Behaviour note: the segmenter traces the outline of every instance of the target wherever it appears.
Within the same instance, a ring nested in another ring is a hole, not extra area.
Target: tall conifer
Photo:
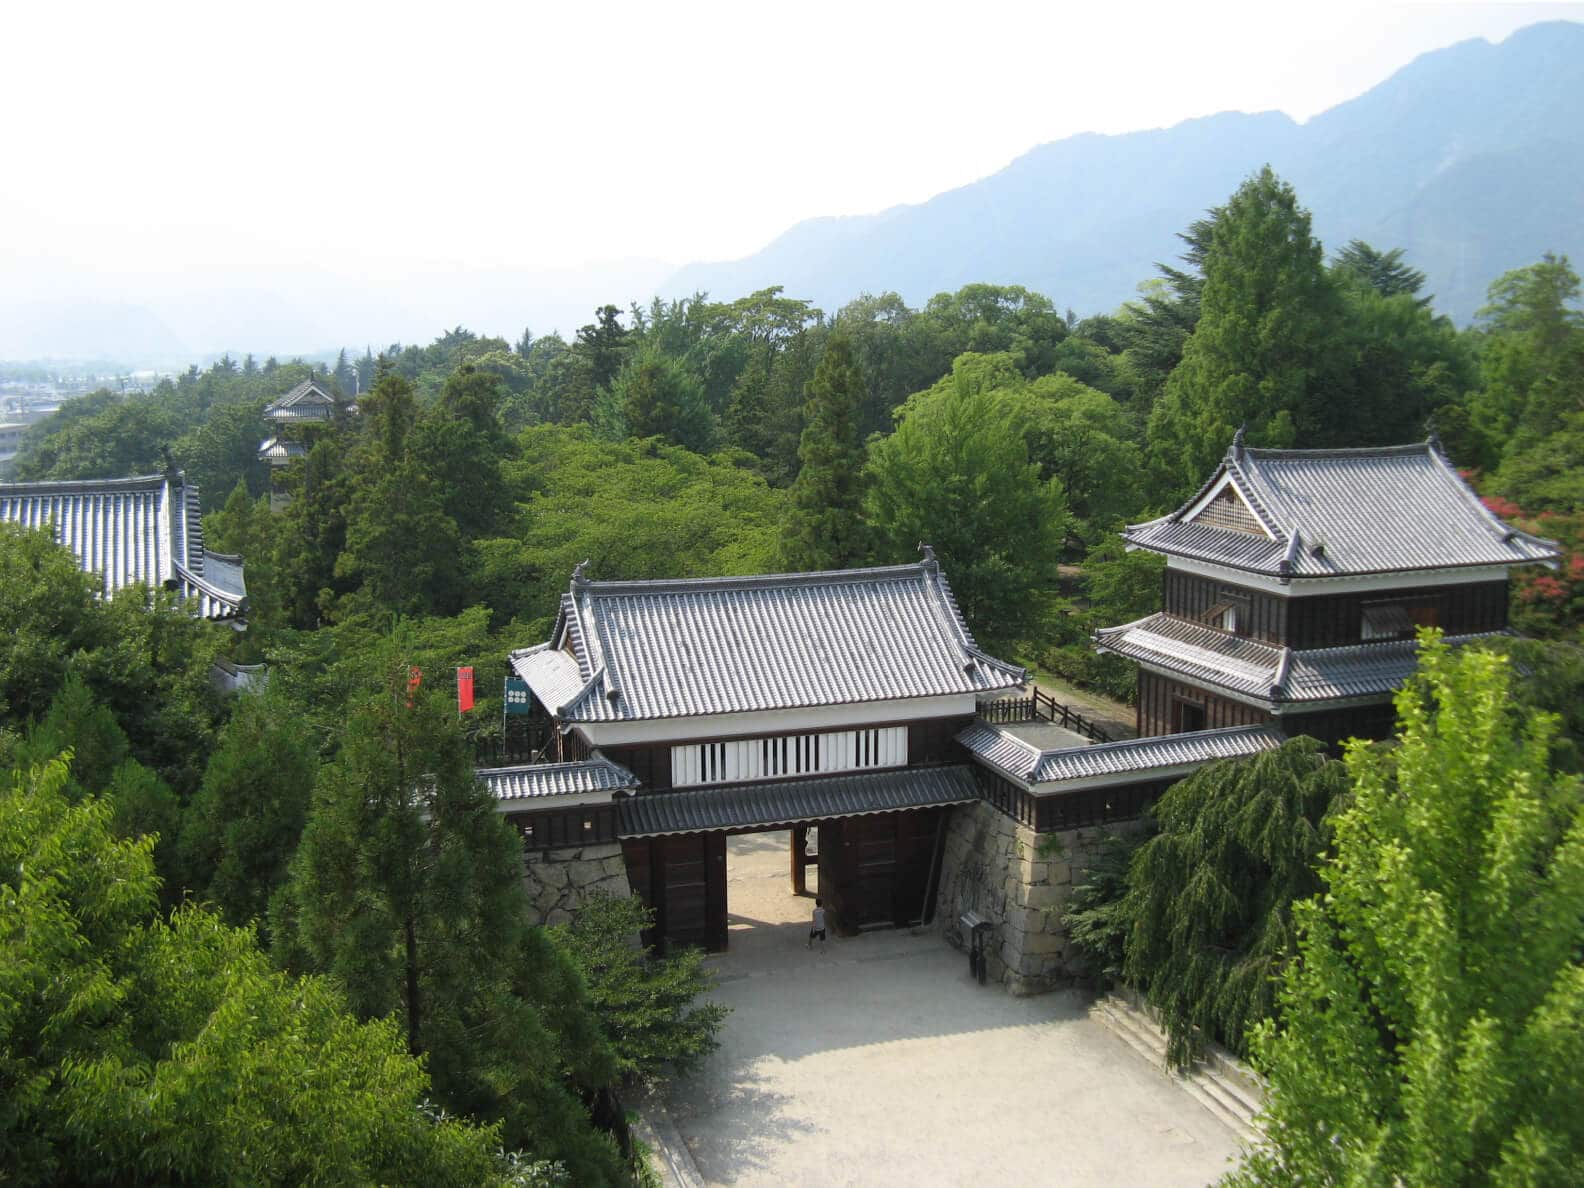
[[[791,490],[791,505],[782,540],[782,563],[789,572],[850,567],[862,563],[868,556],[868,531],[862,514],[864,453],[858,430],[858,412],[865,393],[864,379],[848,337],[839,330],[832,335],[807,390],[806,422],[799,445],[800,470]]]
[[[1341,312],[1337,295],[1324,269],[1321,244],[1310,234],[1310,215],[1298,205],[1294,190],[1266,167],[1240,187],[1217,217],[1205,259],[1199,320],[1149,419],[1148,436],[1157,494],[1169,501],[1189,492],[1215,467],[1239,425],[1247,425],[1249,445],[1275,447],[1347,444],[1348,427],[1329,414],[1326,371]]]

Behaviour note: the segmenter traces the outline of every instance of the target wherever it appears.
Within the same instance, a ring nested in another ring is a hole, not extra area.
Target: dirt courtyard
[[[813,900],[790,894],[787,833],[732,838],[728,858],[729,952],[709,959],[718,979],[712,997],[732,1008],[719,1050],[699,1072],[672,1085],[666,1103],[705,1183],[725,1185],[932,1185],[971,1184],[1098,1185],[1204,1185],[1226,1170],[1239,1145],[1231,1132],[1123,1042],[1088,1018],[1086,998],[1072,991],[1019,1000],[969,979],[966,959],[934,934],[886,930],[830,940],[824,952],[805,949]]]

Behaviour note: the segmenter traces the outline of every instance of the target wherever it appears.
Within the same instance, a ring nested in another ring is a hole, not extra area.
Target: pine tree
[[[769,371],[764,358],[765,352],[756,349],[733,385],[725,417],[724,430],[728,445],[747,451],[763,461],[768,452],[771,438],[769,422]]]
[[[575,974],[539,931],[529,929],[517,838],[473,773],[473,758],[445,693],[411,685],[404,643],[394,640],[379,656],[380,690],[354,701],[336,760],[322,769],[287,889],[271,912],[279,952],[293,965],[338,975],[359,1017],[398,1016],[412,1054],[425,1055],[440,1103],[453,1112],[502,1122],[505,1143],[565,1161],[576,1183],[618,1183],[622,1173],[613,1144],[596,1132],[574,1090],[593,1094],[612,1080],[616,1068]]]
[[[1205,258],[1199,320],[1149,419],[1148,438],[1156,493],[1168,501],[1191,491],[1217,465],[1238,427],[1247,425],[1248,444],[1271,447],[1336,445],[1348,430],[1347,410],[1327,406],[1327,352],[1341,316],[1337,295],[1323,267],[1322,248],[1310,233],[1310,215],[1298,206],[1295,193],[1267,167],[1240,187],[1217,217]]]
[[[868,530],[863,517],[864,451],[858,436],[858,415],[866,387],[846,334],[833,333],[808,388],[804,427],[799,446],[800,469],[791,489],[791,504],[782,541],[782,565],[789,571],[800,571],[850,567],[863,563],[869,552]]]

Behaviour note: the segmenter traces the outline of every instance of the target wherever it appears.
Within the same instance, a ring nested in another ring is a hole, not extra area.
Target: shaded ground
[[[965,959],[932,934],[884,931],[830,941],[824,952],[805,949],[811,900],[789,894],[786,833],[734,838],[729,857],[730,952],[710,960],[718,979],[713,997],[733,1008],[720,1049],[698,1074],[671,1086],[669,1110],[706,1183],[732,1185],[922,1185],[984,1183],[1084,1185],[1200,1185],[1220,1175],[1237,1146],[1232,1133],[1116,1037],[1087,1018],[1087,1000],[1072,992],[1019,1000],[968,979]]]

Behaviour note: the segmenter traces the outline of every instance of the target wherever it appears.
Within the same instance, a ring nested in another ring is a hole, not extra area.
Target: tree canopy
[[[1471,649],[1454,656],[1431,635],[1425,639],[1419,677],[1396,696],[1400,739],[1396,747],[1349,746],[1352,803],[1334,819],[1336,854],[1321,867],[1322,893],[1294,907],[1298,950],[1278,986],[1279,1021],[1258,1027],[1252,1049],[1268,1082],[1267,1141],[1232,1179],[1233,1183],[1573,1183],[1584,1173],[1584,1118],[1577,1109],[1584,1083],[1584,800],[1577,777],[1557,773],[1550,764],[1556,719],[1515,709],[1508,663],[1498,654]]]

